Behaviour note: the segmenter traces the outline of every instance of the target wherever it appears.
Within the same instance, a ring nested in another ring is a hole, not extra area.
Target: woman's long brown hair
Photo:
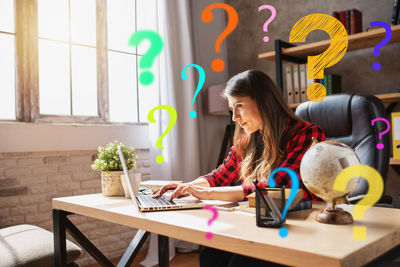
[[[285,132],[287,124],[287,117],[301,121],[287,105],[284,101],[281,92],[268,75],[260,71],[254,70],[249,70],[238,74],[231,78],[228,82],[223,96],[237,96],[239,97],[248,96],[255,100],[262,122],[262,129],[249,135],[236,123],[234,138],[234,146],[236,151],[242,158],[242,162],[240,168],[241,177],[245,182],[249,182],[255,178],[259,180],[267,179],[270,173],[282,163],[285,155],[285,147],[286,143],[289,139],[293,129]]]

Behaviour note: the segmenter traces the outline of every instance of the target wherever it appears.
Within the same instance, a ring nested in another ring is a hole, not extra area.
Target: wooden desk
[[[400,244],[400,209],[395,209],[372,207],[366,211],[364,220],[356,221],[356,225],[362,225],[367,226],[367,239],[363,241],[353,241],[353,225],[329,225],[316,222],[314,218],[317,212],[324,207],[324,203],[313,203],[314,209],[289,213],[286,223],[289,233],[286,238],[281,238],[277,229],[256,227],[254,215],[241,212],[228,212],[220,211],[217,220],[213,222],[212,226],[208,228],[207,221],[213,216],[209,210],[187,210],[139,213],[128,199],[116,197],[109,198],[98,194],[87,195],[58,198],[53,199],[53,215],[55,231],[55,247],[60,246],[58,238],[65,238],[65,228],[62,230],[63,220],[56,214],[62,211],[78,214],[150,232],[232,252],[261,259],[288,265],[305,266],[362,266]],[[206,239],[204,234],[210,231],[214,233],[211,240]],[[168,250],[164,248],[160,257],[168,258]],[[340,205],[345,209],[351,212],[353,205]],[[168,243],[168,239],[159,239],[162,245]]]

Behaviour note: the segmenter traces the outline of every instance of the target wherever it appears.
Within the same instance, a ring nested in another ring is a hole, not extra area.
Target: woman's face
[[[247,134],[250,134],[256,131],[261,129],[262,125],[262,121],[255,100],[248,96],[238,97],[240,96],[228,96],[229,106],[233,112],[233,121],[238,122],[240,126],[244,129]]]

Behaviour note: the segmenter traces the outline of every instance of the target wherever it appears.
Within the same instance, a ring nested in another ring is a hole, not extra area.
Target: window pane
[[[68,0],[38,0],[38,25],[39,37],[53,39],[63,41],[69,41],[68,13],[69,9]]]
[[[154,75],[154,82],[150,85],[144,86],[139,83],[138,87],[139,93],[139,122],[148,122],[147,117],[148,114],[151,109],[158,105],[159,101],[159,86],[160,88],[159,79],[159,61],[156,59],[153,64],[152,71]],[[141,71],[139,68],[139,76]],[[140,57],[137,59],[140,60]]]
[[[137,122],[137,89],[136,66],[136,56],[114,52],[109,52],[109,102],[110,120],[113,122]]]
[[[108,0],[107,3],[107,11],[108,39],[108,48],[114,50],[123,51],[132,53],[136,51],[135,47],[129,46],[128,44],[130,36],[135,32],[135,7],[134,0]]]
[[[96,46],[96,0],[84,0],[86,1],[78,0],[71,0],[71,41],[74,43],[84,44],[89,45]]]
[[[69,55],[69,46],[66,44],[43,40],[39,40],[39,91],[40,113],[43,114],[66,115],[70,115],[70,78]]]
[[[0,31],[12,32],[13,33],[15,32],[14,19],[14,0],[1,0],[0,3]]]
[[[15,37],[12,35],[4,34],[0,34],[0,82],[1,86],[0,109],[0,119],[16,119],[15,108]]]
[[[97,77],[96,54],[96,48],[91,48],[73,45],[71,53],[72,57],[72,98],[73,100],[72,105],[73,115],[92,116],[98,116],[97,93]]]
[[[156,0],[137,0],[137,30],[152,30],[156,32],[157,32],[157,7]],[[150,48],[150,42],[145,41],[147,42],[142,42],[138,47],[138,53],[142,55]]]

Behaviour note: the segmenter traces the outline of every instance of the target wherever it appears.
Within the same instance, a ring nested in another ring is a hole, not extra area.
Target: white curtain
[[[150,123],[149,127],[150,137],[150,143],[152,147],[150,157],[152,168],[152,179],[160,180],[179,180],[190,181],[196,178],[200,175],[200,158],[197,120],[189,117],[189,113],[192,109],[196,109],[196,105],[192,105],[192,99],[197,85],[194,68],[186,68],[187,80],[181,80],[181,71],[187,64],[194,64],[191,32],[190,6],[189,1],[169,0],[167,1],[157,1],[158,15],[158,32],[161,36],[164,42],[164,48],[159,57],[160,79],[160,96],[154,96],[159,98],[159,105],[170,105],[176,109],[177,113],[177,120],[173,128],[162,141],[163,150],[158,149],[153,141],[158,139],[167,128],[170,119],[167,111],[163,110],[159,111],[157,123]],[[155,163],[155,157],[162,153],[164,157],[164,162],[160,164]]]
[[[156,180],[177,180],[190,181],[200,176],[200,157],[197,120],[189,117],[189,112],[197,107],[191,104],[197,83],[193,68],[186,69],[187,80],[181,80],[181,71],[186,65],[194,63],[191,30],[190,5],[189,1],[174,0],[157,1],[158,17],[158,31],[164,42],[164,48],[159,57],[159,69],[160,73],[159,88],[159,95],[154,96],[159,100],[158,105],[170,105],[177,110],[177,121],[173,128],[162,141],[163,151],[156,147],[154,140],[158,139],[167,128],[170,120],[168,112],[164,110],[158,111],[155,115],[156,123],[149,123],[149,135],[151,147],[150,158],[152,168],[151,179]],[[158,263],[157,239],[155,234],[151,234],[150,245],[146,259],[141,264],[145,266],[152,266]],[[175,246],[182,247],[186,249],[195,249],[199,246],[170,238],[170,260],[175,256]],[[155,159],[161,152],[165,161],[161,164],[156,164]]]

